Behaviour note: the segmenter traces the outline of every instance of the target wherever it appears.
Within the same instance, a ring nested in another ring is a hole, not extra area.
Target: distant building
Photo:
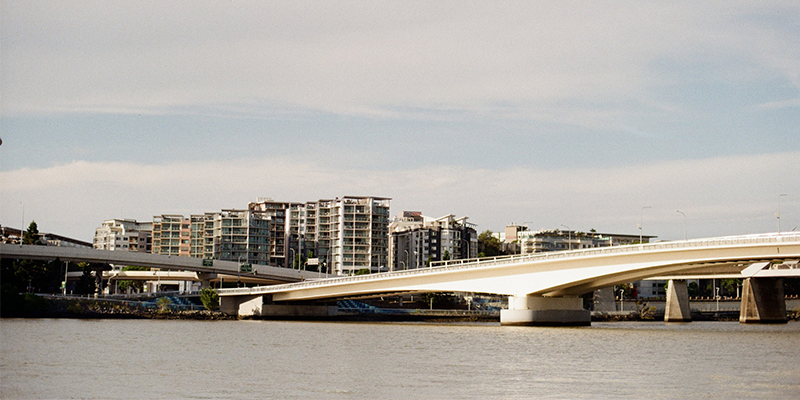
[[[270,254],[269,233],[270,226],[269,215],[258,211],[239,209],[230,209],[217,212],[204,213],[204,250],[203,257],[213,259],[265,265],[271,265]]]
[[[290,257],[300,255],[304,258],[310,254],[312,258],[317,259],[326,271],[340,275],[349,275],[365,268],[376,273],[387,264],[388,244],[389,198],[369,196],[346,196],[341,198],[320,200],[303,204],[291,204],[285,227]]]
[[[279,202],[269,198],[259,198],[257,202],[252,202],[248,204],[248,209],[252,211],[257,211],[268,217],[270,221],[268,235],[271,263],[278,266],[287,267],[291,266],[291,256],[297,254],[297,247],[290,247],[291,243],[297,244],[297,241],[292,242],[290,238],[293,234],[296,239],[297,235],[296,228],[294,234],[287,224],[287,216],[291,209],[302,206],[302,203],[283,202]],[[295,249],[292,251],[288,250],[291,248]]]
[[[476,258],[478,250],[478,237],[475,225],[467,222],[468,217],[457,218],[453,215],[449,215],[436,219],[423,216],[421,212],[407,211],[402,216],[396,219],[389,226],[389,266],[390,270],[414,269],[428,266],[430,262],[448,259],[457,259]]]
[[[182,256],[190,257],[191,223],[190,219],[182,215],[170,214],[164,214],[153,217],[152,228],[152,253],[156,254]]]
[[[152,232],[153,226],[152,222],[141,222],[130,219],[111,219],[103,222],[101,226],[96,229],[92,245],[93,248],[98,249],[118,251],[129,251],[150,253],[152,250]]]
[[[516,240],[519,246],[519,254],[530,254],[543,252],[556,251],[574,250],[632,244],[639,242],[639,235],[617,234],[554,229],[556,230],[542,230],[536,231],[522,230],[518,230],[516,234]],[[642,236],[642,241],[646,243],[656,236]]]

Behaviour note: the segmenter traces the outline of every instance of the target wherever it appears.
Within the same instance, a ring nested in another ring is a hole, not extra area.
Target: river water
[[[662,322],[631,322],[593,323],[591,327],[572,328],[501,327],[497,324],[363,323],[332,323],[261,321],[91,320],[47,319],[5,319],[0,321],[1,361],[0,397],[4,399],[22,398],[169,398],[215,399],[222,398],[299,399],[426,399],[633,398],[800,398],[800,322],[777,325],[742,325],[736,322],[695,322],[684,324],[666,324]]]

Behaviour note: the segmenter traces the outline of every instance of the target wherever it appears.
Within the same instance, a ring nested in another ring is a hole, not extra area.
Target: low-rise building
[[[477,258],[478,246],[478,237],[475,225],[467,222],[468,217],[456,218],[453,214],[437,218],[424,217],[421,212],[407,211],[402,216],[395,219],[389,226],[389,266],[390,270],[414,269],[428,266],[430,262],[451,259]]]
[[[93,248],[98,249],[119,251],[152,252],[152,232],[153,226],[152,222],[141,222],[131,219],[111,219],[103,222],[101,226],[96,229],[92,245]]]

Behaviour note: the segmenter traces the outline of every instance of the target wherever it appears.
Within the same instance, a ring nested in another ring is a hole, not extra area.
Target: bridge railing
[[[638,252],[683,249],[688,249],[713,246],[725,246],[755,244],[782,243],[800,242],[800,233],[791,232],[783,234],[769,234],[727,237],[681,241],[639,244],[543,253],[524,255],[514,255],[485,258],[464,259],[443,261],[431,263],[431,267],[356,276],[340,277],[261,287],[257,288],[256,293],[267,293],[280,291],[288,289],[297,289],[340,284],[361,281],[389,279],[405,276],[445,272],[464,269],[488,267],[534,261],[573,258],[589,256],[609,255]],[[225,295],[252,294],[254,288],[237,288],[233,289],[222,289],[219,293]]]

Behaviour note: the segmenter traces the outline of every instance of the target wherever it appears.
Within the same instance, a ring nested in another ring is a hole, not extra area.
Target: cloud
[[[417,116],[431,117],[430,110],[457,110],[469,113],[503,113],[585,126],[610,123],[621,115],[653,112],[652,88],[683,84],[687,71],[667,75],[657,67],[662,60],[671,60],[682,66],[699,58],[715,61],[714,77],[752,80],[752,76],[783,77],[795,82],[800,62],[797,37],[781,30],[790,23],[770,24],[755,18],[774,10],[796,15],[797,10],[779,2],[729,6],[725,3],[659,4],[638,2],[553,4],[544,2],[492,4],[448,2],[405,4],[303,3],[230,1],[206,2],[202,7],[158,1],[133,3],[121,2],[12,3],[4,8],[3,71],[3,114],[66,112],[158,113],[179,108],[259,105],[252,112],[268,114],[276,109],[319,110],[337,114],[391,117],[423,110]]]
[[[376,171],[356,170],[344,168],[332,169],[323,163],[303,162],[287,158],[251,159],[203,163],[192,162],[146,165],[128,162],[110,163],[81,161],[39,169],[30,168],[1,172],[0,213],[3,225],[16,226],[21,219],[21,202],[25,207],[26,220],[35,219],[43,230],[88,240],[103,220],[113,218],[129,218],[148,220],[154,215],[176,213],[187,215],[229,208],[240,208],[260,197],[271,197],[277,200],[302,202],[347,195],[369,195],[391,197],[394,216],[405,210],[418,210],[433,217],[448,214],[465,215],[481,229],[501,230],[508,223],[530,223],[532,229],[555,228],[563,224],[575,229],[636,233],[640,218],[644,223],[644,233],[667,239],[683,237],[683,218],[676,210],[686,212],[689,236],[696,237],[776,231],[777,193],[789,194],[782,199],[783,226],[788,230],[800,224],[797,178],[786,171],[800,171],[800,152],[660,162],[636,166],[548,170],[517,167],[497,170],[447,166]]]

